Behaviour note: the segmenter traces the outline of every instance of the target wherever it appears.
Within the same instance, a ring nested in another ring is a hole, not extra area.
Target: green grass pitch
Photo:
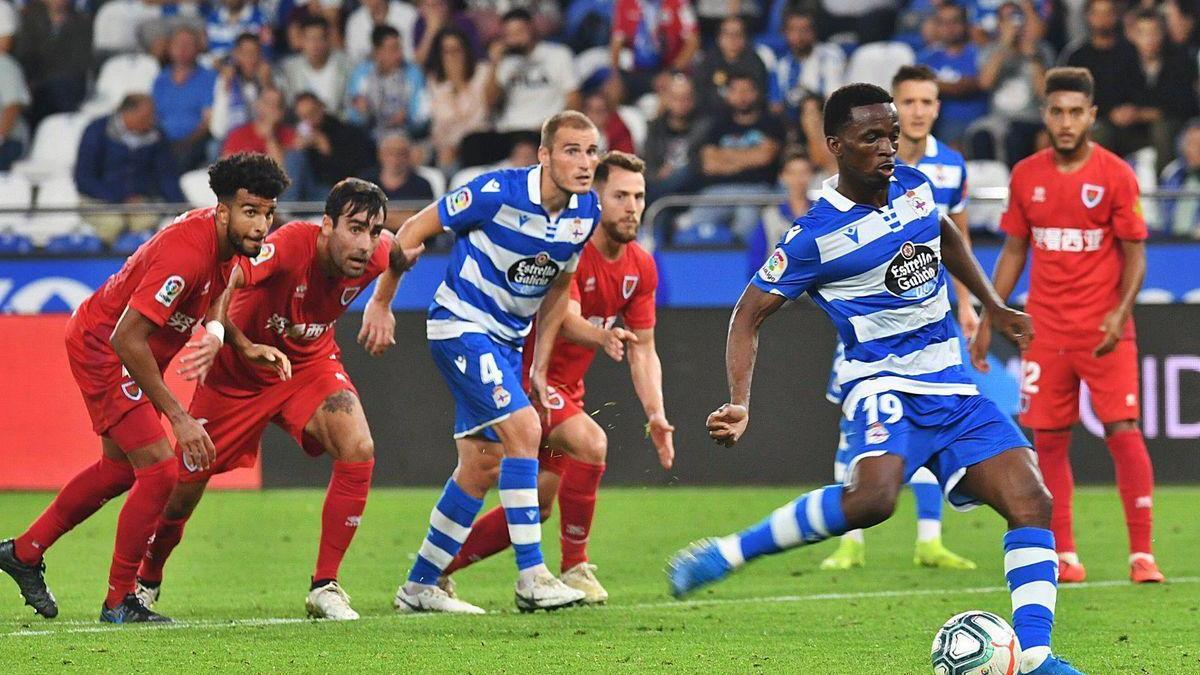
[[[512,607],[514,568],[510,552],[458,574],[460,595],[490,610],[485,617],[395,616],[390,601],[423,536],[434,490],[375,490],[341,577],[363,619],[347,625],[304,620],[303,602],[316,549],[322,493],[316,490],[209,494],[169,566],[159,609],[179,622],[170,628],[108,627],[95,623],[105,584],[117,504],[111,504],[61,541],[48,556],[48,580],[61,605],[60,618],[45,622],[22,605],[10,580],[0,578],[0,658],[5,672],[608,672],[623,671],[846,673],[926,673],[933,632],[952,614],[976,607],[1009,616],[1008,595],[1003,589],[1000,519],[987,510],[946,514],[946,542],[981,565],[976,572],[918,570],[911,563],[914,522],[912,498],[906,494],[893,520],[868,532],[868,567],[845,573],[820,572],[815,566],[833,547],[829,542],[762,560],[686,603],[669,599],[662,570],[667,556],[692,539],[739,529],[795,496],[798,490],[771,488],[603,489],[590,551],[612,596],[608,606],[520,616]],[[1200,673],[1200,534],[1195,514],[1200,488],[1161,488],[1156,495],[1156,544],[1159,561],[1173,584],[1135,588],[1126,581],[1125,532],[1115,488],[1084,488],[1076,498],[1078,546],[1089,571],[1089,583],[1060,591],[1054,647],[1088,673]],[[46,505],[49,494],[0,494],[0,536],[12,536]],[[557,520],[547,526],[547,558],[557,567]]]

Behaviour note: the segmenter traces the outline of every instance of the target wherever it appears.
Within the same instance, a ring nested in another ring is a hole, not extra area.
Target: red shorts
[[[549,393],[551,405],[548,409],[540,410],[540,418],[542,426],[541,447],[539,453],[539,468],[547,470],[559,475],[563,472],[562,460],[567,456],[560,451],[551,449],[548,444],[549,438],[552,431],[566,420],[578,414],[584,413],[582,398],[575,387],[552,387],[553,391]]]
[[[1021,392],[1021,424],[1032,429],[1057,429],[1071,426],[1079,420],[1080,381],[1087,384],[1094,413],[1103,424],[1126,420],[1137,420],[1140,416],[1138,355],[1135,340],[1121,340],[1113,351],[1103,357],[1095,358],[1089,350],[1062,350],[1055,348],[1039,348],[1036,339],[1023,357]]]
[[[262,435],[268,423],[273,422],[292,436],[310,456],[318,456],[326,450],[303,430],[317,410],[330,395],[343,390],[357,392],[340,361],[331,359],[317,362],[293,374],[293,379],[246,389],[207,386],[196,389],[189,411],[194,418],[206,420],[205,427],[217,451],[216,459],[207,470],[194,470],[188,466],[177,448],[180,465],[180,482],[197,482],[234,469],[253,466],[259,452]]]
[[[146,396],[110,352],[106,352],[87,335],[71,330],[69,323],[66,344],[66,350],[71,371],[83,397],[95,433],[100,436],[110,438],[126,453],[166,438],[159,414]]]

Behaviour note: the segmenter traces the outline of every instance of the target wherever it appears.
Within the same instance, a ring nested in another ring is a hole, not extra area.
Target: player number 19
[[[868,426],[879,422],[881,413],[886,416],[885,423],[891,424],[900,420],[903,414],[902,405],[898,397],[890,393],[885,393],[881,395],[872,395],[864,399],[864,407],[867,417],[866,421]]]

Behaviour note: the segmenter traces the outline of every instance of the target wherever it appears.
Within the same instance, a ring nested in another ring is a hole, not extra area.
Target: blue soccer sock
[[[483,501],[466,494],[451,477],[445,485],[443,493],[430,515],[430,528],[420,548],[415,562],[408,576],[408,581],[415,584],[428,585],[436,584],[444,569],[451,563],[470,533],[471,526],[482,505]]]
[[[810,492],[776,510],[763,521],[736,534],[720,538],[718,543],[719,551],[732,568],[739,567],[752,559],[843,534],[848,528],[841,504],[844,485],[830,485]]]
[[[1008,531],[1004,537],[1004,562],[1005,574],[1012,600],[1012,625],[1022,648],[1021,672],[1032,670],[1049,656],[1057,590],[1058,559],[1055,551],[1053,533],[1048,529],[1025,527]]]
[[[539,461],[535,458],[519,458],[507,457],[501,460],[499,480],[500,500],[504,509],[510,537],[515,552],[518,569],[522,571],[544,564],[540,546],[541,536],[540,511],[537,492]]]
[[[941,534],[942,502],[941,489],[934,475],[929,470],[922,467],[914,475],[909,484],[915,497],[918,522],[918,541],[928,541],[939,538]]]

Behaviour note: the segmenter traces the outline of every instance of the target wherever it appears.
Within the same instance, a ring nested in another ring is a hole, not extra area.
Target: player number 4
[[[492,353],[482,353],[479,360],[481,381],[486,384],[499,385],[503,384],[503,372],[499,369]]]
[[[886,416],[885,423],[889,425],[900,420],[903,414],[902,405],[898,397],[890,393],[885,393],[881,395],[872,395],[864,399],[864,407],[867,417],[866,422],[868,426],[872,425],[880,421],[881,414]]]

